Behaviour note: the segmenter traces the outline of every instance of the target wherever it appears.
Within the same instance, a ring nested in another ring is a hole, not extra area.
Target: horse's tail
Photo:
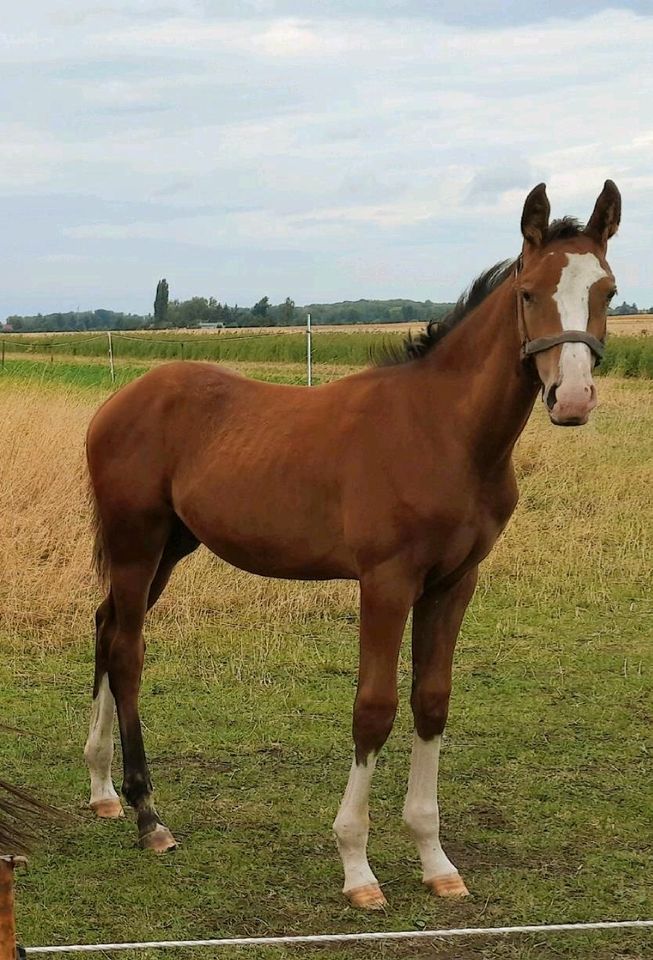
[[[101,518],[96,495],[92,483],[89,477],[89,503],[91,514],[91,521],[93,536],[92,564],[100,583],[103,587],[107,585],[109,578],[109,564]]]

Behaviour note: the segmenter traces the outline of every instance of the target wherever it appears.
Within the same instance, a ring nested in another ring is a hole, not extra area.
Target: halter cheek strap
[[[517,300],[518,323],[522,341],[521,352],[521,357],[524,362],[536,354],[546,351],[557,345],[567,343],[584,343],[589,347],[595,358],[596,367],[600,364],[605,352],[605,342],[586,331],[577,329],[565,330],[560,333],[533,339],[528,339],[523,313],[523,307],[521,299],[518,293]],[[515,279],[519,275],[522,265],[522,257],[520,256],[517,261],[515,269]]]

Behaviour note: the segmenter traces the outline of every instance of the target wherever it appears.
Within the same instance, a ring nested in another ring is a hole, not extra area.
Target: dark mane
[[[477,277],[459,299],[453,308],[443,318],[430,320],[423,331],[415,336],[409,334],[399,346],[392,344],[385,345],[376,362],[379,366],[399,364],[424,357],[453,329],[485,300],[509,275],[516,267],[518,260],[504,260],[494,265]],[[578,236],[583,230],[583,225],[573,217],[565,217],[554,221],[548,226],[547,243]]]
[[[548,227],[546,239],[547,244],[559,240],[572,238],[581,234],[584,230],[584,224],[580,223],[576,218],[570,217],[564,217],[559,219],[552,221]]]

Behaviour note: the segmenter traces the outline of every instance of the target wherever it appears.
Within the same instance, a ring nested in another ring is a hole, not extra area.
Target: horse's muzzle
[[[544,400],[552,423],[561,426],[579,426],[587,423],[591,412],[597,404],[596,390],[593,383],[577,383],[573,385],[565,385],[564,381],[558,385],[553,385],[545,391]]]

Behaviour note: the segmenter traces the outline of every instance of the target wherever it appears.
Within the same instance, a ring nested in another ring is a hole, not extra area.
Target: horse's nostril
[[[553,385],[547,393],[546,398],[546,404],[549,411],[551,411],[555,405],[556,401],[557,386]]]

